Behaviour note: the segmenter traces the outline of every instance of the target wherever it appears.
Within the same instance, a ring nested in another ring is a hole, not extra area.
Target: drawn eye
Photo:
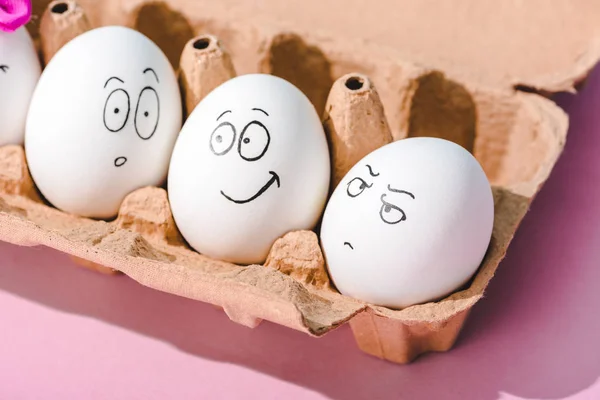
[[[238,147],[239,153],[244,160],[249,161],[255,161],[261,158],[266,152],[270,143],[270,136],[266,127],[261,123],[257,121],[252,121],[245,127],[240,136]]]
[[[127,92],[122,89],[117,89],[110,93],[105,103],[104,112],[104,124],[107,129],[112,132],[118,132],[125,126],[130,112],[130,98]]]
[[[157,92],[151,87],[145,87],[141,92],[138,100],[134,122],[135,128],[138,136],[144,140],[150,139],[154,134],[158,125],[160,114],[160,104]]]
[[[372,184],[370,185],[362,179],[359,177],[355,177],[348,183],[347,190],[347,194],[351,197],[356,197],[360,195],[366,188],[368,188],[372,187]]]
[[[216,155],[220,156],[226,154],[233,147],[235,140],[236,133],[234,127],[231,123],[227,122],[223,122],[212,132],[210,140],[210,147],[212,152]]]
[[[0,71],[1,71],[5,73],[9,70],[9,66],[7,65],[0,65]]]
[[[382,205],[379,214],[383,222],[390,224],[396,224],[402,221],[406,220],[406,215],[403,210],[393,204],[389,203],[384,200],[385,194],[381,196]]]

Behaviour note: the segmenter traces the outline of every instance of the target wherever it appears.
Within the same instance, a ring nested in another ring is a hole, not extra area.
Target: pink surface
[[[595,72],[584,92],[574,100],[566,95],[560,102],[572,113],[572,128],[567,149],[549,182],[538,196],[484,300],[475,309],[455,349],[449,353],[428,355],[409,366],[398,366],[366,356],[356,349],[349,329],[344,327],[319,340],[266,322],[253,331],[230,322],[222,312],[210,306],[147,289],[124,277],[108,277],[75,267],[65,256],[44,248],[22,248],[0,243],[0,399],[145,399],[238,398],[289,399],[463,399],[467,400],[510,399],[600,399],[600,186],[600,98],[600,71]]]

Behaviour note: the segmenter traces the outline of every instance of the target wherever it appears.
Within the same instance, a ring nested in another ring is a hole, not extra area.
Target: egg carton
[[[158,3],[142,0],[81,1],[81,7],[71,0],[49,3],[42,0],[33,2],[34,12],[43,16],[30,27],[47,61],[64,43],[94,25],[121,24],[138,29],[159,44],[174,65],[178,66],[185,107],[188,113],[210,90],[237,73],[262,72],[281,76],[298,86],[321,112],[332,150],[334,179],[362,155],[391,139],[430,135],[451,140],[470,150],[482,165],[494,189],[495,221],[489,250],[475,277],[464,287],[442,300],[397,310],[372,305],[338,294],[329,281],[317,234],[311,231],[290,232],[275,242],[264,265],[241,266],[208,258],[190,249],[178,232],[171,213],[165,189],[157,187],[142,188],[125,197],[116,220],[106,222],[73,216],[53,208],[41,198],[30,178],[22,146],[0,147],[0,240],[26,246],[45,245],[72,255],[81,264],[105,273],[122,272],[145,286],[222,307],[232,321],[255,328],[263,319],[319,337],[348,321],[360,350],[395,363],[407,363],[424,352],[450,350],[472,308],[482,296],[533,198],[548,177],[566,141],[567,115],[552,102],[538,94],[512,90],[475,79],[455,78],[459,73],[437,70],[406,61],[395,52],[374,46],[358,51],[339,37],[306,31],[295,33],[276,17],[248,22],[248,3],[172,0]],[[565,74],[528,85],[528,91],[566,89],[583,80],[600,55],[595,47],[575,60]],[[314,11],[318,2],[307,2]]]

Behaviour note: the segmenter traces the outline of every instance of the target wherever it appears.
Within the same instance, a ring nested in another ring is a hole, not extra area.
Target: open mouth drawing
[[[127,158],[125,157],[119,157],[115,159],[114,162],[115,167],[120,167],[124,165],[127,161]]]
[[[272,176],[270,180],[255,194],[251,197],[247,199],[242,200],[238,200],[234,199],[226,194],[221,190],[221,194],[228,200],[237,204],[243,204],[248,203],[254,200],[260,196],[266,191],[276,182],[278,189],[280,186],[280,179],[277,173],[273,171],[268,171]]]

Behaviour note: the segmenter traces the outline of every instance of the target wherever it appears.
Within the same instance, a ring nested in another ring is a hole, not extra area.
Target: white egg
[[[270,248],[275,240],[289,231],[314,228],[321,214],[327,197],[330,175],[329,153],[325,135],[318,115],[307,97],[291,83],[270,75],[252,74],[238,77],[226,82],[214,90],[196,107],[183,127],[172,156],[168,181],[169,197],[175,221],[185,239],[199,252],[215,258],[242,264],[259,263],[264,261]]]
[[[26,119],[31,97],[41,73],[40,63],[33,43],[26,29],[22,27],[11,33],[0,31],[0,146],[10,144],[22,144],[25,131]]]
[[[367,155],[350,170],[335,190],[325,210],[321,231],[321,240],[331,278],[341,293],[373,304],[396,308],[401,308],[442,298],[465,284],[477,270],[485,254],[490,241],[494,218],[494,206],[491,188],[484,172],[475,158],[463,148],[449,141],[433,138],[411,138],[389,144]]]
[[[97,218],[109,218],[115,216],[124,197],[136,188],[161,184],[166,177],[170,156],[180,128],[182,115],[181,100],[176,76],[165,55],[153,42],[139,32],[123,27],[112,26],[95,29],[76,37],[57,52],[43,72],[33,96],[26,129],[25,148],[31,174],[37,186],[46,199],[59,209],[78,215]]]

